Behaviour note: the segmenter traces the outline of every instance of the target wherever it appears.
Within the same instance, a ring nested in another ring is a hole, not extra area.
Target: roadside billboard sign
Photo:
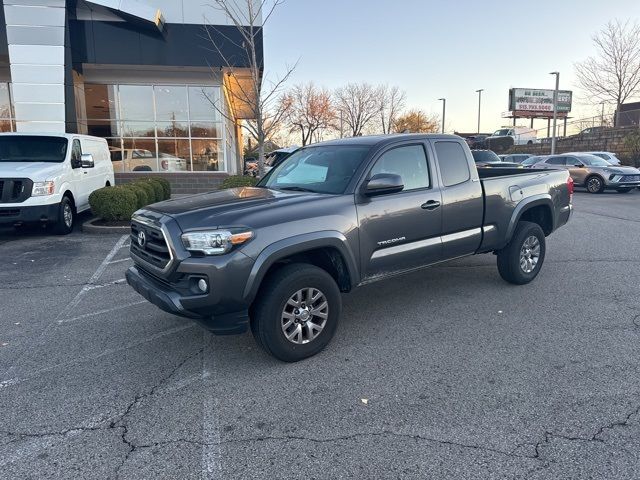
[[[553,107],[554,89],[548,89],[513,88],[509,90],[509,110],[513,112],[525,112],[547,114],[553,111]],[[571,111],[572,101],[572,91],[564,90],[558,90],[558,107],[557,112],[566,114]]]

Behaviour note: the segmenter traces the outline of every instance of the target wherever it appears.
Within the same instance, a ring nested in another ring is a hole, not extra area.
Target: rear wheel
[[[58,220],[55,226],[55,231],[57,234],[64,235],[71,233],[75,222],[75,209],[72,201],[68,196],[64,196],[58,207]]]
[[[265,280],[254,304],[251,330],[259,345],[276,358],[288,362],[295,362],[314,355],[322,350],[331,340],[337,328],[341,309],[341,298],[339,289],[333,278],[325,271],[312,265],[298,263],[288,265],[278,270]]]
[[[598,176],[592,176],[588,177],[585,183],[588,192],[594,194],[601,193],[604,189],[604,181]]]
[[[538,274],[544,261],[546,248],[545,237],[544,233],[539,225],[531,222],[521,221],[517,226],[510,243],[498,253],[497,260],[497,264],[500,275],[507,282],[519,285],[525,284],[531,282]]]

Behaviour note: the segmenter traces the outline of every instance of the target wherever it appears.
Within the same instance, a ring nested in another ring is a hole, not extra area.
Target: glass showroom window
[[[217,171],[225,169],[224,154],[223,150],[225,131],[219,110],[220,88],[211,86],[164,85],[100,85],[86,84],[85,88],[86,120],[89,133],[106,138],[109,144],[115,171],[123,172],[138,171],[161,171],[170,172],[193,171]]]

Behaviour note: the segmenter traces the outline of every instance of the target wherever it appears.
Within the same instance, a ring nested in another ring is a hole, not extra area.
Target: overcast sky
[[[287,64],[300,60],[291,84],[310,81],[332,88],[351,82],[387,83],[399,86],[407,92],[408,105],[436,113],[441,111],[440,97],[447,97],[447,127],[461,131],[475,131],[477,122],[477,89],[483,88],[482,131],[491,131],[509,121],[501,119],[501,113],[507,110],[508,91],[510,87],[554,88],[554,78],[547,73],[556,70],[561,72],[561,88],[574,90],[574,116],[583,117],[599,114],[600,107],[591,105],[576,87],[573,64],[593,53],[591,36],[608,21],[618,18],[640,21],[640,0],[538,0],[531,2],[486,0],[482,2],[467,0],[436,1],[432,0],[287,0],[278,9],[265,28],[265,55],[268,75],[281,73]],[[542,128],[544,121],[540,120],[535,128]]]

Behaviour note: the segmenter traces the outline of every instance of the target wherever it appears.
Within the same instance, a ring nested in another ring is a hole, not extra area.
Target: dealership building
[[[241,170],[241,121],[250,117],[247,106],[234,100],[233,90],[248,73],[247,55],[241,47],[240,32],[223,12],[210,6],[213,2],[186,0],[3,0],[0,16],[0,131],[81,133],[103,137],[108,141],[118,178],[125,180],[145,172],[161,172],[185,190],[191,184],[203,186]],[[258,57],[262,63],[262,39],[260,35]]]

